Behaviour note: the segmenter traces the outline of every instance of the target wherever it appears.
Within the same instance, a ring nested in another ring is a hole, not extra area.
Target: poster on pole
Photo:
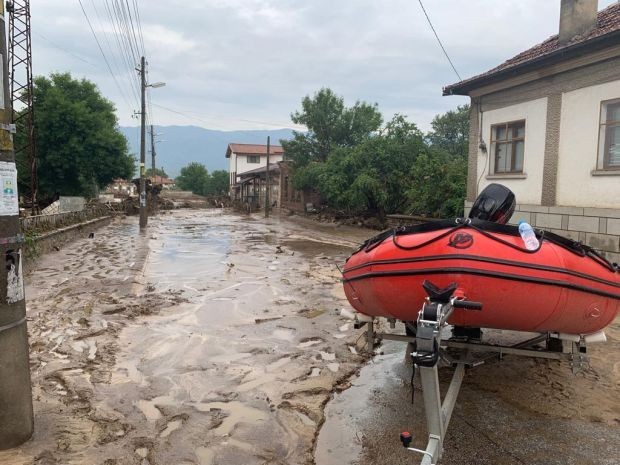
[[[19,214],[17,186],[17,172],[15,162],[0,162],[0,216],[13,216]]]
[[[0,55],[0,109],[5,109],[4,92],[4,71],[3,73],[4,65],[4,59],[3,55]]]

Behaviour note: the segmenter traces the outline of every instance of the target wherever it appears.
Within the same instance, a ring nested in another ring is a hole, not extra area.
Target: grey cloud
[[[150,80],[167,82],[167,87],[152,91],[153,102],[192,115],[195,120],[154,107],[154,119],[157,124],[194,124],[224,129],[262,127],[247,120],[286,124],[290,113],[298,108],[302,97],[324,86],[331,87],[349,102],[359,99],[378,103],[387,120],[394,113],[404,113],[426,130],[433,116],[467,101],[460,97],[441,97],[441,87],[458,80],[442,54],[416,0],[305,0],[192,0],[182,1],[138,0],[149,63]],[[560,0],[504,0],[425,0],[426,8],[463,79],[482,72],[556,33]],[[113,60],[113,66],[130,104],[125,103],[108,72],[77,2],[41,0],[32,3],[34,67],[37,74],[67,70],[96,82],[104,94],[117,105],[120,123],[135,124],[130,115],[136,108],[129,86],[130,73]],[[110,28],[94,14],[93,2],[101,15],[105,11],[103,0],[83,1],[100,38],[106,40],[101,28]],[[600,9],[614,0],[600,0]]]

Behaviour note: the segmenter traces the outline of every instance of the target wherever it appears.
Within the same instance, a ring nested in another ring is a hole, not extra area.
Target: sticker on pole
[[[15,253],[7,253],[7,294],[6,292],[7,300],[7,304],[12,304],[20,301],[24,299],[24,288],[22,266],[22,262],[21,249]]]
[[[11,162],[0,162],[0,216],[13,216],[19,214],[17,186],[17,172],[15,163]]]

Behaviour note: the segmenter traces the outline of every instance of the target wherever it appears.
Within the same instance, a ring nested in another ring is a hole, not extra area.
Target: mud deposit
[[[220,212],[190,211],[164,215],[151,219],[147,235],[138,234],[135,218],[120,220],[86,238],[44,257],[27,282],[28,311],[35,406],[35,436],[19,449],[0,452],[0,464],[141,464],[311,464],[316,434],[324,419],[323,408],[336,387],[355,372],[364,360],[355,347],[359,334],[338,312],[346,303],[336,267],[369,232],[286,220],[242,217]]]

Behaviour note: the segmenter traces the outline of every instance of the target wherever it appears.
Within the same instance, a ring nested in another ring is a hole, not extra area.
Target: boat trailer
[[[480,365],[491,359],[501,358],[506,354],[568,362],[575,374],[584,372],[589,366],[585,343],[606,341],[602,332],[587,336],[579,336],[554,333],[541,334],[513,345],[505,346],[485,343],[465,337],[448,339],[443,337],[449,329],[447,321],[455,308],[471,311],[482,311],[482,304],[465,300],[459,295],[455,284],[441,290],[429,282],[425,282],[424,286],[429,296],[420,311],[415,326],[411,330],[414,336],[375,332],[374,318],[358,314],[355,325],[358,329],[367,324],[366,336],[367,348],[372,353],[377,339],[407,342],[406,358],[412,360],[414,369],[419,368],[428,435],[428,442],[424,450],[411,447],[412,435],[408,432],[401,433],[400,439],[404,447],[408,450],[422,455],[421,465],[436,465],[442,457],[446,433],[464,376],[466,368],[472,368]],[[438,371],[439,361],[455,369],[443,402],[441,398]],[[388,320],[391,327],[395,327],[396,320]],[[546,348],[534,347],[542,343],[546,343]]]

